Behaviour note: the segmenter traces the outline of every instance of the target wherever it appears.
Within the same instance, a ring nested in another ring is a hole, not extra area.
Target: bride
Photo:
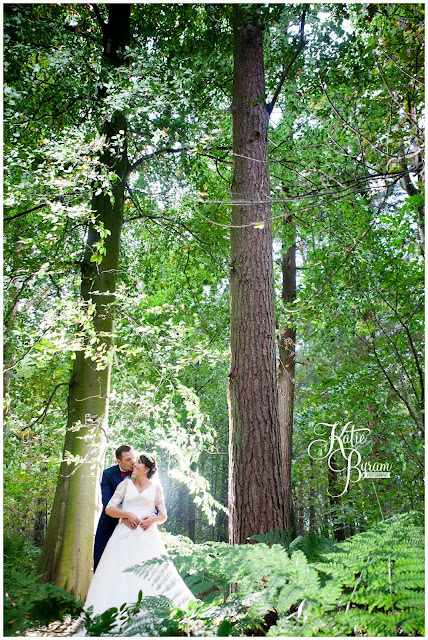
[[[125,569],[157,557],[166,556],[167,552],[157,526],[167,520],[167,514],[161,485],[151,480],[157,469],[154,457],[146,453],[139,456],[134,465],[132,477],[126,478],[120,483],[106,508],[106,514],[114,518],[128,518],[133,529],[119,521],[104,551],[93,577],[84,607],[85,610],[92,606],[94,615],[99,615],[111,607],[119,607],[124,603],[129,604],[136,603],[140,589],[144,597],[162,595],[167,596],[176,606],[183,607],[195,598],[183,581],[172,563],[167,557],[164,562],[147,568],[142,575],[132,572],[125,572]]]

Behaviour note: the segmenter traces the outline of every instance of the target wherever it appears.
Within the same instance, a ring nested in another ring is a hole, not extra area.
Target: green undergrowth
[[[66,617],[76,616],[81,610],[83,603],[63,590],[58,588],[51,584],[38,582],[39,577],[36,572],[40,549],[29,543],[24,542],[20,537],[4,537],[4,544],[4,632],[4,636],[22,636],[27,629],[46,625],[55,620],[62,620]]]
[[[142,593],[137,605],[110,610],[101,616],[86,618],[87,635],[140,636],[369,636],[424,636],[424,532],[419,516],[414,512],[395,516],[341,543],[336,543],[316,535],[291,541],[285,535],[280,539],[273,533],[258,537],[258,543],[231,547],[224,543],[194,544],[186,538],[164,535],[170,556],[189,587],[198,599],[185,610],[176,609],[165,596],[144,598]],[[156,559],[129,569],[134,572],[151,576],[153,580],[162,581],[164,559]]]

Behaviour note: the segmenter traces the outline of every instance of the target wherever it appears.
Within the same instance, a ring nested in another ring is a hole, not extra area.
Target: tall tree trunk
[[[8,334],[11,332],[15,316],[18,312],[20,308],[20,297],[26,281],[22,282],[20,278],[17,277],[12,279],[10,286],[10,290],[13,301],[11,306],[7,311],[4,321],[3,346],[3,431],[6,436],[8,430],[7,425],[7,420],[10,402],[9,395],[9,390],[12,378],[11,370],[12,364],[11,350],[7,343]],[[16,242],[13,243],[18,247],[15,253],[16,258],[20,257],[22,244],[19,241],[21,226],[19,225],[16,232]]]
[[[194,541],[196,540],[196,506],[192,496],[188,491],[188,535],[191,540]],[[204,464],[203,453],[200,458],[201,468],[201,475],[203,475]],[[190,466],[191,469],[194,473],[197,469],[196,463],[192,462]]]
[[[298,535],[300,536],[304,536],[305,534],[304,510],[304,509],[303,505],[300,505],[298,509]]]
[[[212,459],[210,462],[211,470],[210,468],[211,474],[211,483],[210,483],[212,495],[217,497],[218,493],[217,485],[218,471],[216,464],[212,464]],[[214,522],[212,526],[210,537],[211,541],[216,539],[216,522]]]
[[[37,498],[37,503],[35,517],[33,532],[33,541],[36,546],[41,547],[43,546],[46,521],[46,511],[45,498]]]
[[[102,127],[106,142],[99,162],[109,173],[114,172],[118,179],[112,184],[112,197],[96,189],[92,199],[92,209],[95,221],[90,224],[82,267],[81,298],[88,303],[88,319],[90,327],[85,351],[76,351],[68,400],[68,418],[63,457],[53,505],[38,569],[45,579],[84,600],[90,583],[97,497],[99,492],[99,477],[105,451],[105,443],[108,426],[108,409],[111,369],[109,354],[112,344],[115,295],[123,214],[124,188],[128,165],[126,142],[127,121],[123,114],[117,113]],[[130,5],[109,5],[109,23],[105,24],[99,16],[104,36],[104,57],[116,66],[118,60],[117,54],[129,41],[129,27]],[[105,230],[104,244],[105,255],[99,253],[99,244],[103,234]],[[101,258],[100,262],[94,261],[97,252]]]
[[[196,506],[192,498],[189,494],[188,499],[188,535],[190,539],[194,542],[196,541]]]
[[[262,31],[259,25],[248,23],[250,10],[234,4],[234,73],[232,102],[234,169],[231,200],[240,202],[233,206],[231,235],[230,310],[230,335],[231,357],[228,392],[230,431],[229,449],[230,467],[229,481],[230,539],[231,544],[244,544],[249,536],[272,530],[284,531],[284,489],[277,392],[271,218],[267,139],[269,115],[264,101],[265,87]],[[263,228],[255,228],[254,221],[263,221]]]
[[[278,345],[279,349],[278,392],[279,422],[280,421],[284,477],[285,499],[285,523],[287,530],[295,532],[296,528],[296,522],[292,496],[291,479],[292,445],[295,380],[295,352],[296,330],[292,318],[289,318],[289,323],[283,327],[279,335]],[[282,302],[286,308],[295,298],[296,294],[296,249],[294,243],[282,254],[282,273],[283,277],[282,296]]]
[[[336,540],[340,542],[346,539],[346,526],[341,513],[341,498],[340,493],[342,488],[339,485],[337,474],[328,467],[328,484],[331,519],[333,527],[333,534]],[[333,456],[331,462],[333,467],[336,468],[336,464]]]
[[[314,531],[316,527],[316,522],[315,499],[315,494],[316,480],[314,476],[314,462],[312,458],[310,458],[310,472],[309,495],[309,531]]]
[[[96,216],[96,225],[101,224],[111,233],[104,238],[106,253],[99,265],[91,260],[101,236],[93,223],[90,227],[82,269],[81,296],[93,309],[91,325],[98,355],[93,359],[83,351],[78,351],[74,360],[68,404],[68,419],[64,450],[64,460],[61,465],[56,492],[39,566],[39,572],[43,573],[45,580],[51,582],[81,598],[85,598],[91,577],[94,525],[100,468],[105,454],[105,439],[108,428],[108,400],[110,385],[111,364],[107,357],[112,344],[115,293],[119,254],[124,192],[124,180],[127,168],[126,146],[117,157],[110,152],[119,146],[111,136],[121,136],[120,131],[126,132],[126,118],[118,113],[112,121],[105,125],[106,149],[101,160],[103,164],[118,175],[119,179],[113,187],[114,202],[102,193],[93,197],[92,208]],[[97,360],[101,354],[103,361],[98,364]],[[68,463],[67,459],[76,460]]]
[[[167,478],[168,487],[166,491],[169,495],[174,495],[174,500],[170,499],[171,504],[171,508],[169,511],[169,515],[174,522],[174,519],[180,533],[187,536],[189,532],[189,504],[192,499],[187,488],[184,484],[178,484],[178,488],[175,488],[174,484]]]
[[[400,161],[400,167],[406,171],[400,183],[410,198],[411,197],[417,195],[421,195],[421,190],[415,186],[411,179],[408,165],[406,159],[406,153],[403,145],[401,150],[402,154],[402,158]],[[424,254],[425,246],[425,207],[423,201],[417,208],[417,220],[420,238],[420,244],[422,252]],[[419,149],[424,149],[424,140],[417,135],[414,142]],[[414,158],[414,166],[418,166],[420,159],[419,152]],[[415,122],[419,119],[415,109],[412,109],[412,115]]]
[[[221,488],[220,501],[224,506],[228,506],[228,474],[229,470],[228,459],[226,456],[222,456],[222,461],[220,466],[221,472]],[[218,532],[214,540],[227,543],[228,539],[229,520],[228,516],[225,512],[221,511],[217,518],[217,530]]]
[[[305,511],[304,507],[305,501],[304,488],[301,483],[297,488],[297,494],[296,498],[297,508],[297,522],[296,524],[297,528],[297,532],[299,536],[305,536]]]

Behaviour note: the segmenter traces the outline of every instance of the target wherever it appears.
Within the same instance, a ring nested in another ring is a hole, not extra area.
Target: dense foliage
[[[238,545],[231,547],[223,543],[210,543],[196,545],[189,540],[169,537],[168,542],[177,566],[199,600],[189,605],[188,611],[174,610],[166,597],[142,597],[136,606],[113,609],[93,619],[88,615],[85,623],[90,635],[154,636],[249,636],[258,635],[295,637],[332,636],[368,636],[424,635],[424,606],[423,529],[420,516],[412,512],[403,516],[396,516],[363,533],[336,544],[325,538],[298,538],[286,547],[279,544]],[[155,576],[162,559],[156,559],[129,570]]]
[[[12,538],[5,537],[3,546],[4,554],[4,612],[3,623],[5,636],[22,636],[30,628],[46,626],[53,620],[61,620],[74,617],[80,612],[83,603],[78,601],[67,592],[58,588],[51,584],[40,584],[36,572],[39,550],[30,543],[23,544],[21,535]]]
[[[299,538],[282,545],[227,548],[228,440],[227,384],[229,311],[228,300],[230,193],[233,165],[230,108],[232,80],[232,47],[229,5],[133,4],[131,13],[132,39],[121,68],[103,65],[101,30],[92,4],[4,4],[4,191],[5,195],[4,246],[4,401],[4,525],[7,536],[41,546],[52,503],[64,444],[70,374],[76,353],[83,351],[96,368],[107,364],[91,325],[94,309],[80,299],[81,263],[89,226],[98,224],[90,209],[92,193],[110,194],[117,177],[99,166],[103,124],[118,109],[127,116],[130,168],[127,180],[116,306],[106,465],[113,463],[114,448],[127,441],[137,450],[156,450],[169,513],[167,531],[193,539],[180,545],[177,563],[204,602],[183,617],[159,600],[150,628],[163,634],[240,635],[255,631],[272,635],[422,634],[418,554],[423,544],[413,516],[401,515],[423,507],[423,270],[424,266],[423,119],[424,6],[419,4],[252,5],[264,26],[267,100],[268,104],[300,43],[303,11],[305,44],[286,76],[271,118],[269,144],[278,330],[290,322],[297,331],[292,480]],[[307,454],[319,422],[369,429],[369,437],[360,451],[365,463],[389,465],[390,478],[352,480],[342,496],[344,474],[333,474],[326,461]],[[63,601],[72,608],[65,595],[36,586],[34,566],[24,574],[10,566],[5,620],[10,633],[23,632],[41,597]],[[297,298],[285,306],[281,301],[281,255],[294,243],[297,251]],[[102,227],[93,258],[98,265],[104,252]],[[93,635],[116,621],[113,614],[93,626]],[[313,557],[306,545],[324,535]],[[129,635],[139,630],[123,611]],[[228,595],[232,577],[238,588]]]

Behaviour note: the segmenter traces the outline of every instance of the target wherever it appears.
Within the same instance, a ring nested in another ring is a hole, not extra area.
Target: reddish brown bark
[[[228,393],[230,428],[230,463],[229,480],[230,540],[232,544],[246,542],[248,537],[263,532],[284,528],[284,490],[277,394],[272,245],[269,177],[267,143],[268,111],[264,101],[265,87],[262,32],[259,25],[246,22],[246,10],[235,4],[234,9],[234,77],[232,102],[234,169],[231,200],[240,202],[233,206],[231,237],[230,305],[231,317],[230,337],[231,359]],[[263,221],[263,228],[254,228],[255,221]]]

